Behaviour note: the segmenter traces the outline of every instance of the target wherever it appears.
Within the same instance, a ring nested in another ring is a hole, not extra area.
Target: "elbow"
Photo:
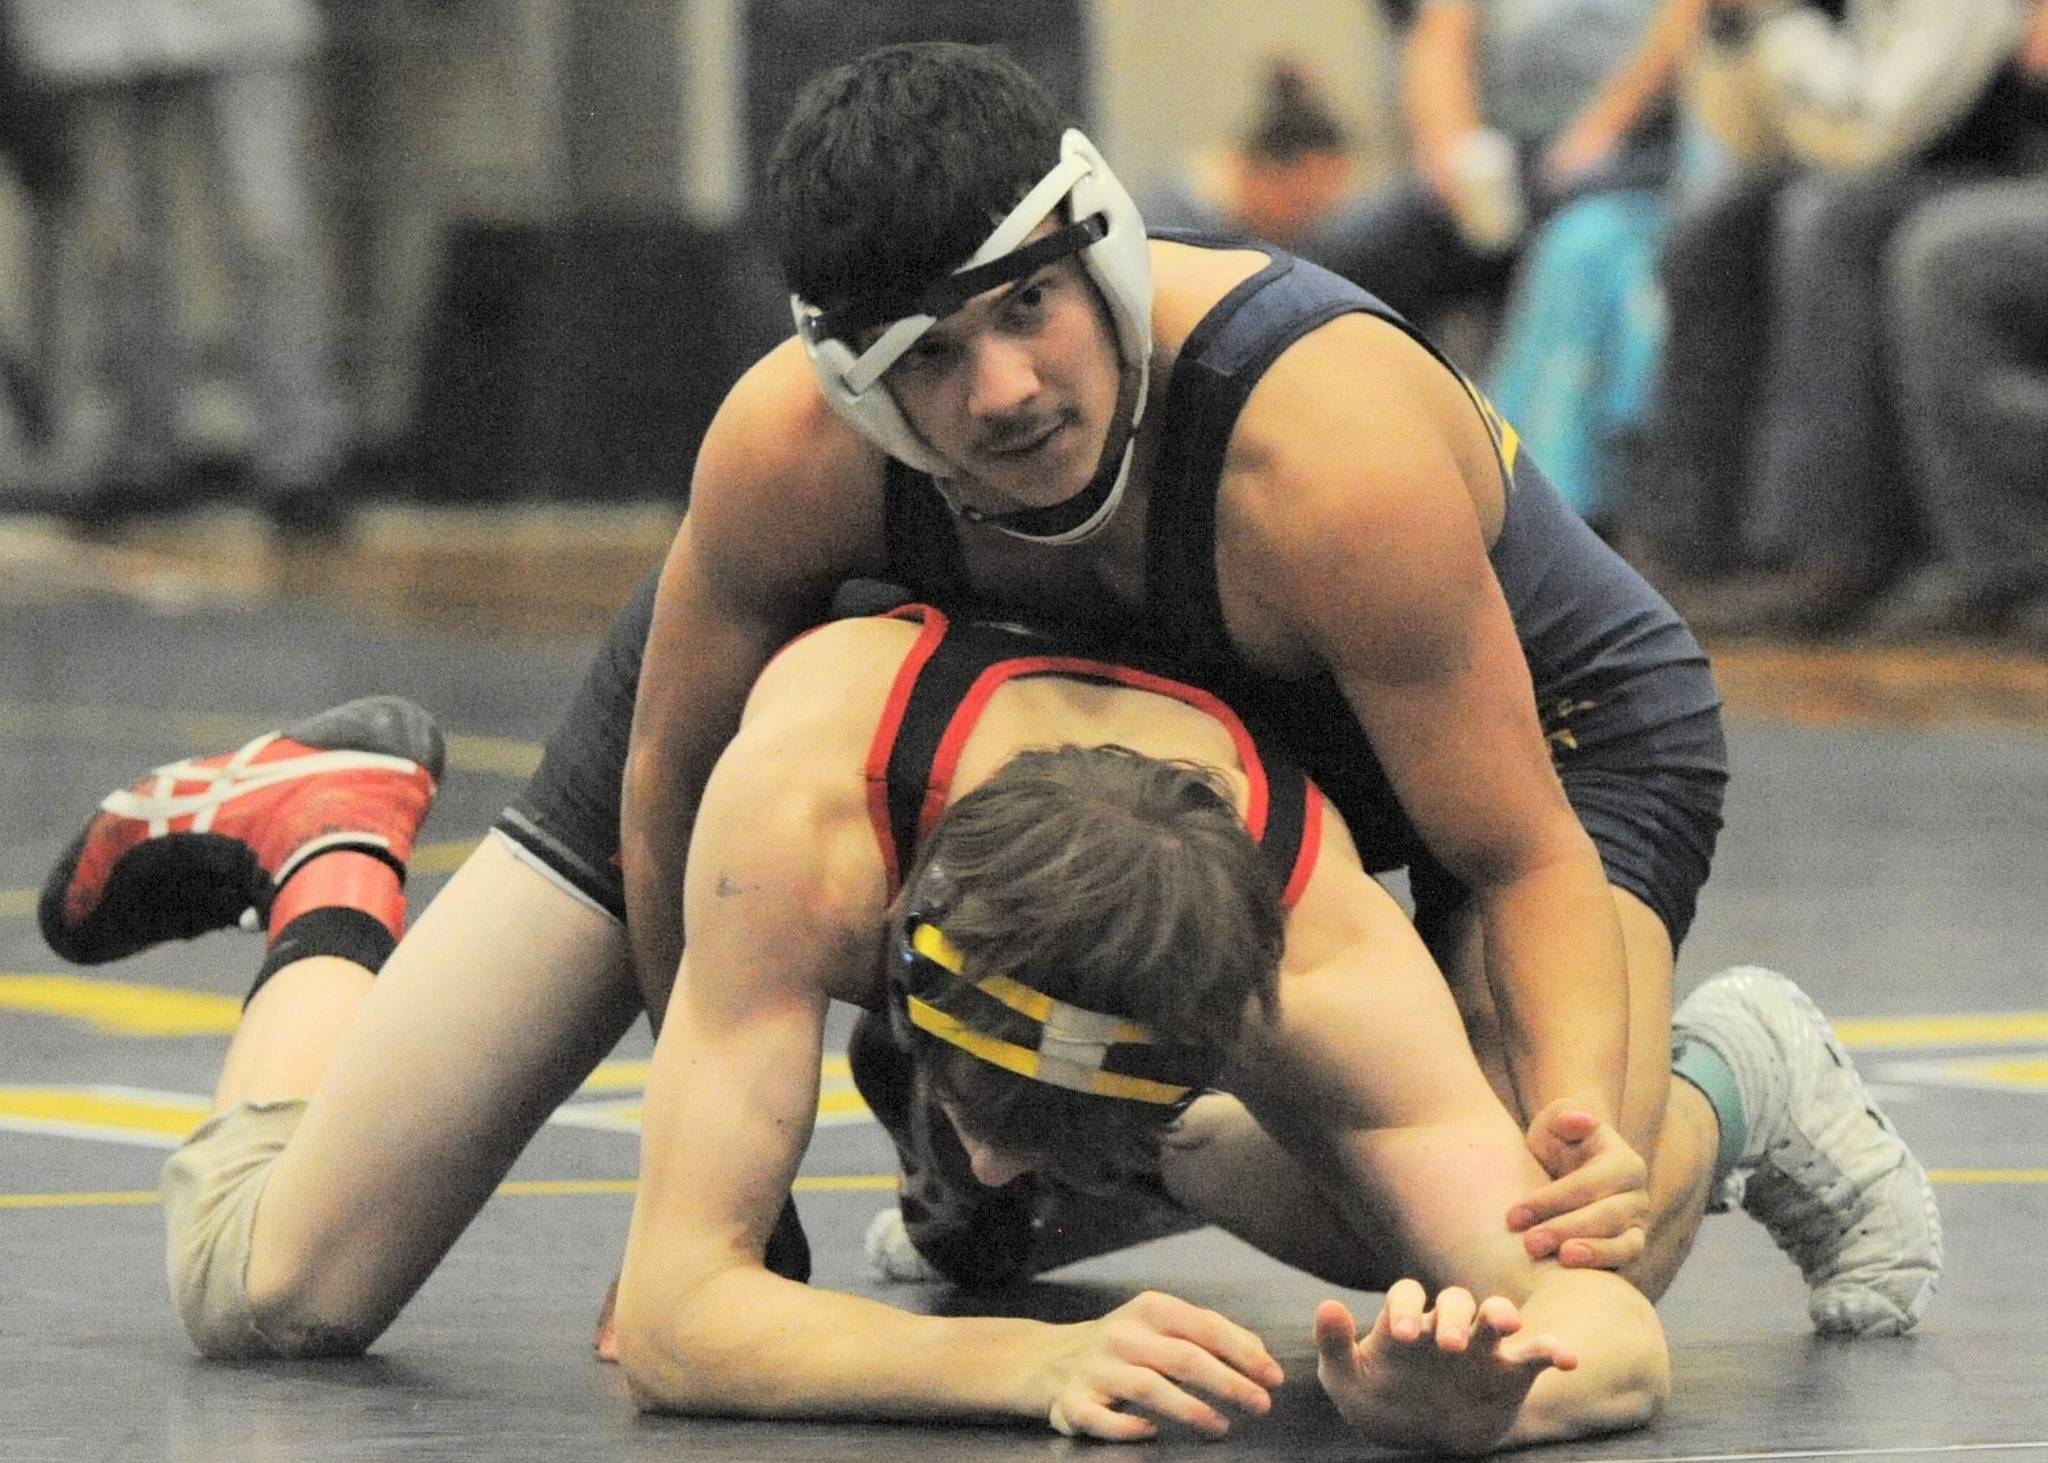
[[[1647,1426],[1658,1417],[1670,1398],[1671,1372],[1668,1345],[1653,1305],[1631,1287],[1633,1315],[1614,1327],[1615,1352],[1611,1385],[1605,1388],[1585,1432],[1619,1432]]]
[[[644,1293],[636,1296],[628,1285],[622,1283],[616,1311],[615,1332],[617,1355],[632,1403],[639,1412],[651,1414],[688,1414],[708,1410],[700,1393],[711,1370],[697,1343],[707,1331],[701,1309],[682,1304],[672,1307],[647,1305]]]
[[[1670,1397],[1671,1381],[1668,1351],[1659,1333],[1651,1343],[1642,1347],[1634,1365],[1615,1388],[1609,1400],[1600,1431],[1626,1431],[1648,1426],[1660,1415]]]
[[[677,1373],[687,1374],[687,1359],[675,1354],[668,1337],[657,1335],[641,1316],[630,1313],[622,1295],[616,1327],[617,1356],[633,1406],[642,1413],[660,1413],[686,1410],[670,1382]]]

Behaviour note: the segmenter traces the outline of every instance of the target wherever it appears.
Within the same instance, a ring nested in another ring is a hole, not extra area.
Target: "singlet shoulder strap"
[[[972,622],[955,623],[933,606],[919,604],[899,607],[890,617],[919,622],[923,628],[897,673],[870,747],[865,769],[870,820],[874,827],[892,897],[913,862],[924,833],[943,808],[951,775],[936,776],[941,744],[975,682],[990,664],[1019,654],[1039,638],[1021,628]]]
[[[1146,579],[1149,629],[1156,642],[1184,651],[1229,644],[1215,582],[1216,495],[1229,445],[1245,401],[1273,360],[1307,333],[1338,316],[1374,308],[1370,295],[1306,262],[1276,251],[1266,265],[1235,286],[1189,333],[1173,366],[1148,508]]]
[[[1047,673],[1090,679],[1164,695],[1207,713],[1228,730],[1251,783],[1245,821],[1282,887],[1288,908],[1299,896],[1313,868],[1319,844],[1321,793],[1290,760],[1268,758],[1241,719],[1214,694],[1147,670],[1062,653],[1052,638],[1011,625],[951,622],[933,607],[916,605],[896,610],[895,617],[919,621],[924,628],[899,670],[871,745],[866,767],[869,809],[892,898],[946,807],[961,751],[992,694],[1008,680]]]

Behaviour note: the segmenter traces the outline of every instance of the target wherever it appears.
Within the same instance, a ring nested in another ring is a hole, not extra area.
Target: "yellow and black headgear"
[[[888,985],[892,1023],[899,1044],[910,1049],[919,1036],[943,1042],[1021,1077],[1079,1093],[1157,1105],[1178,1114],[1215,1079],[1223,1054],[1215,1048],[1164,1042],[1147,1026],[1124,1017],[1081,1008],[1007,975],[968,976],[965,958],[934,921],[914,911],[899,925]],[[1030,1046],[993,1035],[933,1001],[958,991],[964,985],[974,992],[968,1004],[986,1001],[1022,1016],[1037,1025],[1037,1040]]]

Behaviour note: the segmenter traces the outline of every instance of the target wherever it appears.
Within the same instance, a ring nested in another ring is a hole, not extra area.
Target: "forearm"
[[[694,822],[701,778],[682,774],[664,775],[663,765],[668,759],[660,747],[636,743],[627,768],[621,806],[621,858],[629,937],[641,991],[655,1031],[660,1028],[684,948],[682,908],[689,832]]]
[[[629,761],[621,804],[621,859],[629,938],[641,991],[655,1029],[659,1030],[684,948],[682,901],[689,829],[694,820],[696,799],[678,794],[674,779],[664,778],[654,768],[659,754],[645,748],[636,748],[637,755]]]
[[[1538,1377],[1501,1446],[1523,1446],[1578,1438],[1647,1425],[1668,1399],[1670,1387],[1669,1349],[1653,1306],[1634,1286],[1609,1272],[1553,1270],[1520,1307],[1525,1331],[1551,1333],[1577,1353],[1578,1365],[1573,1371],[1551,1370]]]
[[[1418,171],[1441,194],[1451,188],[1451,160],[1460,141],[1484,125],[1475,77],[1476,11],[1463,0],[1441,0],[1418,16],[1401,59],[1401,93],[1403,110]]]
[[[1561,1098],[1589,1106],[1596,1116],[1618,1123],[1622,1112],[1629,1027],[1629,988],[1624,947],[1611,892],[1596,854],[1588,842],[1583,852],[1552,858],[1509,881],[1477,890],[1487,978],[1498,1012],[1507,1063],[1525,1121],[1547,1104]]]
[[[1682,59],[1692,47],[1699,32],[1705,0],[1665,0],[1635,53],[1611,75],[1583,110],[1580,121],[1619,134],[1638,124],[1650,113],[1654,105],[1669,94]]]
[[[648,1411],[790,1419],[830,1417],[921,1419],[1008,1416],[1046,1418],[1052,1398],[1035,1385],[1058,1327],[1016,1319],[927,1317],[904,1312],[872,1300],[788,1281],[752,1266],[721,1271],[678,1304],[652,1304],[622,1289],[619,1309],[621,1358],[637,1405]]]
[[[740,621],[718,606],[694,583],[681,537],[666,568],[644,648],[621,790],[620,847],[628,933],[645,1003],[658,1031],[684,948],[682,904],[689,843],[705,784],[738,723],[750,684],[777,640],[775,628]]]

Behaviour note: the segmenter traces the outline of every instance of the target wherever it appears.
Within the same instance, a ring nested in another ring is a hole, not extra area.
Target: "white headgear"
[[[1096,531],[1120,500],[1129,471],[1136,426],[1145,406],[1152,346],[1152,276],[1145,230],[1135,204],[1086,136],[1071,127],[1062,136],[1060,161],[1026,195],[957,271],[934,282],[879,294],[827,313],[792,294],[792,315],[825,399],[840,416],[893,457],[941,481],[950,468],[915,432],[880,378],[922,334],[974,296],[1030,273],[1052,259],[1075,252],[1109,307],[1124,368],[1136,372],[1131,424],[1119,465],[1067,503],[1015,514],[977,515],[955,504],[955,510],[1020,537],[1051,543],[1071,542]],[[1069,226],[1020,250],[1021,242],[1064,202]],[[857,356],[849,340],[877,324],[886,326]]]

